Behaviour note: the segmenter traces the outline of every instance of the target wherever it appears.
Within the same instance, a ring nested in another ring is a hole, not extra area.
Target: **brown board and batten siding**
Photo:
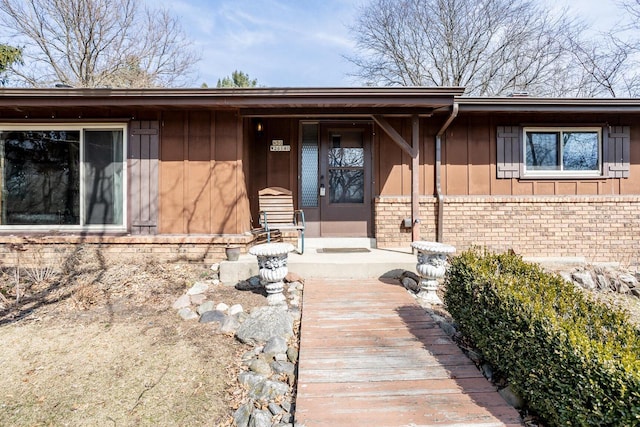
[[[375,166],[374,175],[374,196],[411,196],[411,157],[406,153],[382,130],[376,125],[374,140],[374,162]],[[441,123],[438,119],[424,118],[420,120],[420,194],[434,195],[435,134]],[[389,122],[406,141],[411,141],[412,135],[411,118],[388,118]]]
[[[518,130],[522,122],[541,125],[562,125],[575,126],[606,122],[617,123],[622,119],[618,117],[588,116],[576,122],[572,117],[530,116],[517,117],[512,114],[507,116],[473,115],[460,115],[445,133],[442,146],[442,189],[444,195],[512,196],[537,195],[592,195],[637,194],[640,187],[640,143],[640,127],[631,125],[631,148],[628,154],[630,169],[626,176],[613,176],[580,180],[573,179],[537,180],[516,178],[520,172],[520,152],[513,153],[509,148],[501,153],[500,128],[507,131],[501,137],[520,140]],[[411,192],[410,169],[411,159],[381,130],[377,129],[375,138],[376,178],[376,194],[382,196],[409,196]],[[443,120],[437,117],[421,119],[420,194],[426,196],[434,196],[434,167],[435,133]],[[393,125],[404,138],[410,140],[411,130],[409,119],[389,119]],[[511,168],[507,170],[497,165],[511,155]],[[621,124],[640,123],[640,116]],[[613,130],[622,126],[612,126]]]
[[[298,178],[299,174],[298,165],[298,131],[299,120],[286,118],[263,118],[255,120],[246,119],[244,124],[248,141],[249,150],[245,157],[249,163],[247,178],[253,223],[253,227],[258,227],[258,190],[269,187],[282,187],[292,191],[294,203],[297,209],[298,197]],[[290,151],[271,151],[270,146],[274,140],[282,140],[284,146],[291,146]],[[256,131],[255,127],[258,120],[264,128],[260,133]]]
[[[240,234],[249,230],[249,211],[243,162],[242,120],[236,111],[177,111],[163,114],[162,127],[160,170],[160,219],[159,232],[163,234],[210,234],[214,235],[231,234]]]
[[[625,119],[625,123],[620,123],[620,117],[596,116],[588,116],[575,119],[576,116],[513,115],[464,115],[457,118],[446,133],[443,148],[443,179],[442,186],[444,194],[454,196],[468,195],[525,196],[536,196],[637,194],[640,187],[640,141],[640,128],[630,126],[630,152],[624,155],[629,164],[628,171],[592,179],[518,179],[519,169],[516,163],[520,156],[506,149],[501,156],[499,151],[504,140],[519,139],[518,131],[521,123],[543,126],[547,125],[568,126],[592,125],[596,123],[612,123],[613,138],[617,138],[623,126],[640,122],[640,117]],[[501,160],[506,159],[507,154],[512,156],[511,169],[498,166]],[[604,143],[619,144],[619,140],[613,141],[604,137]]]

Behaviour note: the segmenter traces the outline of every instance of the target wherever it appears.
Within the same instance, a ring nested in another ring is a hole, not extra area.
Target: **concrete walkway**
[[[431,318],[396,281],[383,279],[348,280],[334,279],[307,279],[304,290],[296,408],[296,423],[308,427],[331,426],[521,426],[520,417],[516,410],[510,407],[455,344],[448,338]]]

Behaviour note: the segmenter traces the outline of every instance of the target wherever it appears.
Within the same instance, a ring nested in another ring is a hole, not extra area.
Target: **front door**
[[[354,122],[306,123],[301,124],[300,205],[304,211],[307,225],[306,236],[311,237],[373,237],[373,214],[371,202],[372,175],[371,170],[371,142],[373,131],[373,124],[366,122]]]
[[[331,237],[372,237],[372,222],[371,193],[372,182],[371,165],[371,151],[372,125],[368,123],[349,123],[327,123],[308,125],[303,125],[303,134],[302,181],[303,207],[307,221],[308,236]],[[313,160],[309,161],[305,154],[309,152],[309,145],[304,142],[314,137],[304,137],[315,127],[318,142],[317,159],[317,172],[313,170]],[[311,194],[312,190],[311,186],[315,181],[316,195]],[[305,186],[309,197],[305,199]]]
[[[367,237],[371,235],[371,222],[372,212],[371,207],[370,126],[345,126],[327,125],[322,127],[322,135],[320,155],[320,180],[321,236]]]

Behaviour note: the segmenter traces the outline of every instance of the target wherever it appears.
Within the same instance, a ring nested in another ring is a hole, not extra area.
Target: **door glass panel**
[[[302,140],[301,167],[302,207],[318,207],[318,124],[302,124]]]
[[[334,148],[330,150],[329,157],[329,167],[364,167],[364,148]]]
[[[330,203],[364,203],[364,157],[363,136],[361,132],[346,132],[342,134],[331,134],[332,147],[328,151],[329,196]]]
[[[332,169],[329,171],[330,187],[330,203],[364,203],[364,169]]]
[[[47,131],[8,131],[0,133],[0,146],[2,150],[2,213],[1,224],[6,225],[31,225],[80,224],[80,190],[79,171],[80,149],[80,131]]]

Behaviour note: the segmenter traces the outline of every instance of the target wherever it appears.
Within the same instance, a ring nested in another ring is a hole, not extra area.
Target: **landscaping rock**
[[[409,277],[404,277],[402,280],[402,284],[406,289],[411,291],[414,292],[419,292],[420,288],[420,286],[418,282],[417,282],[413,279]]]
[[[200,305],[197,309],[198,314],[202,315],[204,313],[209,311],[213,311],[215,307],[215,305],[213,301],[206,301],[201,304]]]
[[[197,294],[195,295],[191,295],[190,298],[191,304],[195,305],[199,305],[205,302],[206,298],[207,297],[203,294]]]
[[[510,385],[500,390],[499,389],[499,393],[507,403],[516,409],[522,409],[525,405],[524,400],[517,394],[513,390]]]
[[[250,350],[244,353],[242,356],[241,360],[245,361],[246,360],[250,360],[257,357],[261,352],[261,348],[259,347],[255,347]]]
[[[293,363],[286,361],[276,361],[271,364],[271,367],[275,373],[281,374],[285,374],[292,377],[295,371],[295,366]]]
[[[198,319],[199,315],[190,309],[190,308],[187,307],[183,308],[178,311],[178,315],[184,320],[193,320]]]
[[[229,306],[225,303],[221,302],[216,306],[216,310],[223,312],[226,312],[229,308]]]
[[[264,346],[263,353],[268,354],[286,353],[287,349],[287,343],[285,339],[279,336],[274,336],[267,341]]]
[[[272,375],[273,371],[271,367],[267,362],[262,359],[253,359],[249,364],[249,369],[253,372],[267,377]]]
[[[251,401],[240,406],[235,412],[233,416],[236,427],[248,427],[254,405]]]
[[[265,306],[252,311],[250,315],[241,325],[238,329],[236,335],[239,340],[245,344],[254,345],[267,342],[270,338],[278,336],[288,338],[293,336],[293,319],[290,313],[286,311],[286,307],[276,306]]]
[[[456,335],[457,331],[455,327],[451,324],[445,321],[445,322],[438,323],[438,324],[445,334],[446,334],[450,337],[454,337]]]
[[[229,316],[234,316],[237,314],[244,312],[243,306],[239,304],[235,304],[230,307],[227,312]]]
[[[617,292],[623,294],[628,294],[630,291],[630,289],[628,285],[620,280],[619,280],[617,284]]]
[[[190,306],[191,303],[190,296],[186,294],[181,296],[172,304],[173,309],[179,310]]]
[[[635,276],[634,276],[630,274],[622,274],[618,276],[619,280],[630,288],[636,287],[638,285],[638,281]]]
[[[260,282],[260,280],[258,276],[254,276],[246,280],[240,282],[235,285],[236,289],[241,290],[249,290],[249,291],[263,288],[263,286]]]
[[[600,290],[605,290],[609,289],[609,284],[606,277],[602,274],[598,274],[596,277],[596,279],[597,285]]]
[[[233,316],[241,323],[243,323],[249,316],[249,314],[243,311]]]
[[[597,287],[590,273],[585,271],[581,272],[575,272],[570,275],[574,281],[584,288],[589,290],[593,290]]]
[[[487,363],[486,363],[481,366],[482,375],[483,373],[484,377],[490,381],[494,380],[493,379],[493,368]]]
[[[291,347],[287,349],[287,357],[289,361],[295,364],[298,360],[298,350],[295,348]]]
[[[201,294],[205,293],[208,289],[208,284],[204,282],[196,282],[187,292],[188,295],[194,295]]]
[[[275,403],[269,403],[268,408],[271,413],[271,414],[275,416],[283,413],[284,411],[281,406]]]
[[[260,383],[266,380],[266,377],[260,374],[253,372],[248,371],[242,372],[238,375],[238,381],[244,386],[249,389],[256,387]]]
[[[259,383],[249,391],[249,398],[251,399],[263,401],[267,402],[282,398],[288,393],[289,389],[289,385],[278,381],[268,380]]]
[[[251,415],[249,423],[249,427],[272,427],[271,417],[272,419],[271,412],[263,410],[255,409]]]
[[[213,311],[208,311],[203,313],[200,318],[200,323],[209,323],[216,322],[220,324],[221,327],[224,322],[225,322],[227,316],[222,312],[215,310],[211,310]]]
[[[237,318],[232,316],[226,316],[224,321],[221,326],[220,331],[220,333],[234,335],[237,330],[241,324]]]
[[[563,271],[559,273],[560,277],[562,277],[566,282],[573,283],[573,279],[571,273],[564,271]]]
[[[286,353],[278,353],[274,355],[273,359],[277,361],[287,361],[288,359]]]

